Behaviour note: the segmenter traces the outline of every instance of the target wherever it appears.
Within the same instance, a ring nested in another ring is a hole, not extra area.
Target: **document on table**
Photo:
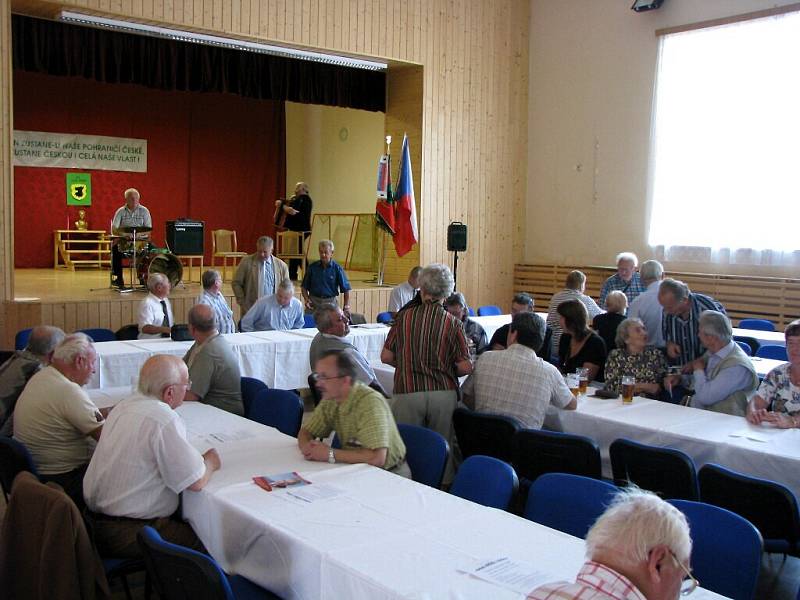
[[[288,488],[286,493],[298,499],[309,503],[321,500],[325,500],[337,497],[343,494],[345,490],[329,484],[322,483],[320,484],[309,485],[299,488]]]
[[[221,432],[216,432],[207,434],[208,441],[215,441],[220,443],[224,443],[234,441],[239,441],[249,439],[254,437],[254,434],[246,430],[237,430],[239,431]]]
[[[523,594],[527,594],[534,589],[546,583],[556,581],[558,577],[537,570],[529,564],[512,560],[507,557],[501,557],[480,562],[477,566],[462,571],[493,584]]]
[[[747,429],[735,431],[729,434],[730,437],[742,437],[754,441],[761,442],[765,442],[769,441],[769,436],[764,434],[752,431]]]

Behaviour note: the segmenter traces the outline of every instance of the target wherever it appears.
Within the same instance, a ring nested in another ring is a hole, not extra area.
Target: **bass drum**
[[[172,288],[175,288],[182,279],[183,271],[183,267],[181,262],[175,255],[168,253],[151,253],[143,259],[138,268],[138,274],[140,282],[145,286],[149,276],[156,273],[161,273],[167,276]]]

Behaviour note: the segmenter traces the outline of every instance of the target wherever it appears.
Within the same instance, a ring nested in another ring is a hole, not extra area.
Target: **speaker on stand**
[[[453,272],[454,278],[454,284],[457,284],[458,251],[464,252],[467,248],[467,225],[456,221],[449,224],[447,232],[447,250],[454,252]],[[454,289],[457,289],[457,285],[454,285]]]

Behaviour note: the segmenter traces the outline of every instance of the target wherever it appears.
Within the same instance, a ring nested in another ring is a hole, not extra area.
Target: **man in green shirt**
[[[315,382],[323,398],[299,433],[298,444],[305,458],[309,460],[350,463],[365,463],[380,467],[405,477],[411,478],[410,470],[405,461],[406,449],[398,430],[391,411],[382,395],[357,380],[355,366],[351,358],[342,351],[335,350],[323,353],[316,363]],[[316,439],[327,437],[332,431],[336,431],[341,442],[341,449],[334,449]]]

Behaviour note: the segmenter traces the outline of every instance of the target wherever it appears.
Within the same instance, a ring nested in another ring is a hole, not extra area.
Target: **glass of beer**
[[[579,378],[577,373],[573,373],[568,375],[567,374],[566,382],[573,396],[577,398],[579,394],[580,385]]]
[[[623,404],[632,404],[634,395],[634,390],[636,381],[634,376],[623,376],[621,381],[622,387],[622,398]]]
[[[576,372],[579,378],[579,392],[581,395],[585,395],[587,391],[588,385],[588,368],[577,368]]]

